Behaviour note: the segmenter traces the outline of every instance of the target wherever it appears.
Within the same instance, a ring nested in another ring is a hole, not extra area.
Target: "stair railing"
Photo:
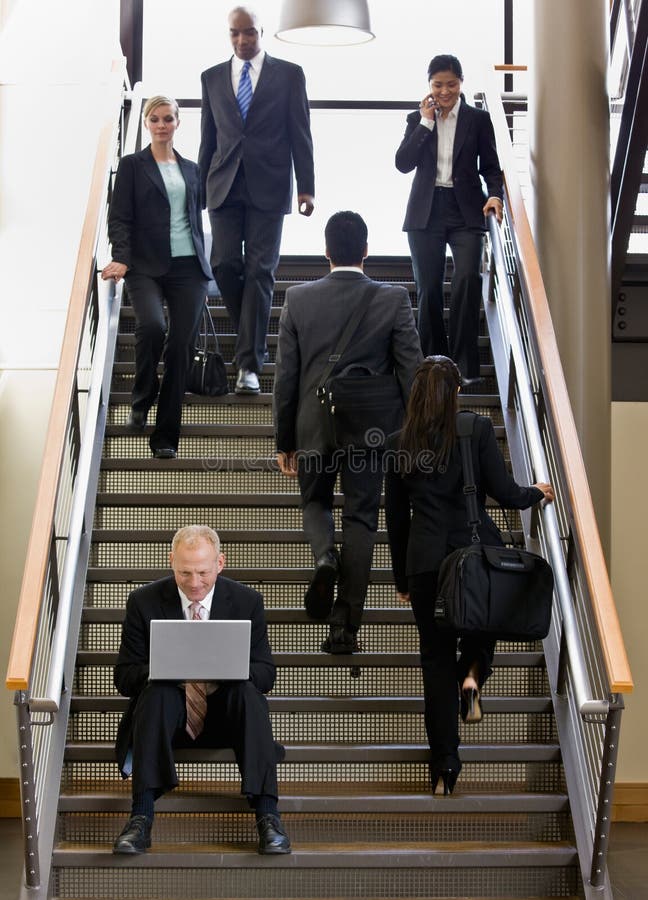
[[[125,66],[122,59],[113,65],[88,197],[53,398],[6,679],[6,687],[13,691],[18,723],[21,803],[25,859],[24,882],[30,897],[47,896],[47,890],[77,642],[92,529],[95,497],[107,414],[122,288],[99,279],[100,262],[107,258],[107,218],[112,172],[127,142],[123,99],[130,98],[129,133],[139,125],[141,98],[139,87],[124,90]]]
[[[525,512],[522,517],[527,544],[543,553],[551,562],[555,577],[555,599],[551,630],[544,647],[586,897],[612,898],[606,862],[611,821],[613,787],[624,693],[632,691],[633,684],[600,540],[587,479],[539,265],[518,179],[509,130],[500,93],[492,88],[482,98],[492,118],[505,180],[505,215],[501,230],[490,216],[490,268],[485,308],[514,475],[521,482],[550,481],[556,489],[556,503],[546,506],[541,513]]]

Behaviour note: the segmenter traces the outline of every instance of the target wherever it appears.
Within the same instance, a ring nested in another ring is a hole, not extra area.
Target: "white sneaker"
[[[235,393],[239,394],[250,393],[259,393],[260,389],[259,381],[257,375],[253,372],[239,368],[235,386]]]

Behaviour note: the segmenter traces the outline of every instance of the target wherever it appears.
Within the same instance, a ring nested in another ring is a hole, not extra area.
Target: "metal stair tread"
[[[568,809],[569,803],[567,793],[462,793],[459,787],[450,798],[425,793],[411,794],[406,793],[367,791],[365,785],[345,785],[346,794],[304,795],[281,791],[281,809],[283,814],[298,813],[395,813],[480,814],[517,812],[532,813],[562,812]],[[172,813],[249,812],[247,801],[238,794],[198,794],[177,789],[157,800],[156,814]],[[113,814],[130,812],[131,799],[123,794],[104,792],[78,793],[62,792],[59,801],[59,813],[73,813],[98,810]]]
[[[300,666],[335,667],[342,665],[350,665],[360,667],[420,667],[419,653],[410,652],[387,652],[344,654],[336,655],[319,652],[275,652],[273,656],[277,667],[296,667]],[[496,652],[493,665],[498,666],[533,667],[544,665],[544,654],[540,651],[514,651],[510,652]],[[78,666],[95,665],[113,666],[117,658],[117,652],[97,650],[80,650],[77,655]]]
[[[378,623],[383,624],[414,624],[414,618],[411,608],[407,606],[400,607],[366,608],[363,613],[363,625]],[[266,607],[265,614],[267,623],[301,623],[313,625],[313,621],[303,608],[281,607]],[[89,607],[85,606],[83,612],[82,621],[88,623],[122,623],[125,611],[124,607]]]
[[[306,543],[307,539],[302,529],[252,529],[248,530],[218,529],[218,534],[223,545],[236,542],[253,543]],[[143,530],[131,531],[94,529],[91,538],[93,544],[106,543],[119,543],[126,542],[130,544],[149,543],[157,543],[170,544],[174,534],[174,530]],[[379,529],[376,536],[376,543],[387,543],[387,532],[383,529]],[[336,542],[342,540],[342,532],[336,531],[334,538]]]
[[[309,712],[314,713],[343,712],[348,714],[363,713],[381,714],[386,713],[423,713],[423,697],[417,697],[282,697],[270,695],[268,701],[270,712]],[[550,697],[505,697],[483,696],[481,702],[485,713],[524,713],[537,714],[550,713],[553,709]],[[128,702],[127,698],[117,695],[95,695],[83,696],[76,694],[71,697],[71,712],[125,712]]]
[[[315,744],[285,744],[285,763],[298,762],[383,762],[387,761],[428,763],[430,749],[424,744],[403,743],[393,744],[348,744],[331,742]],[[522,742],[492,743],[485,742],[472,744],[460,744],[460,755],[463,762],[481,761],[486,762],[548,762],[560,760],[560,746],[556,743],[526,743]],[[69,761],[114,761],[114,742],[70,742],[66,745],[65,758]],[[175,750],[176,760],[234,761],[234,752],[229,749],[196,748]]]
[[[261,437],[265,436],[274,437],[274,426],[270,424],[253,425],[247,424],[183,424],[181,431],[182,436]],[[135,432],[125,424],[107,424],[106,429],[106,436],[126,435],[131,436]],[[506,436],[504,425],[495,425],[494,430],[497,439],[504,440]],[[142,431],[136,432],[136,435],[149,434],[153,429],[153,424],[148,424]]]
[[[577,857],[576,848],[568,840],[539,843],[528,842],[517,843],[473,842],[457,843],[411,844],[406,847],[393,842],[362,844],[319,844],[316,848],[304,842],[294,846],[291,854],[268,858],[257,854],[254,843],[202,845],[192,844],[190,850],[185,844],[154,844],[152,849],[141,855],[115,858],[110,845],[59,845],[53,852],[53,864],[59,866],[150,868],[218,868],[229,867],[264,868],[270,865],[274,868],[333,867],[374,868],[376,860],[383,861],[388,853],[389,868],[468,866],[482,867],[521,866],[546,866],[571,865]]]
[[[213,406],[225,405],[230,406],[244,406],[248,405],[261,406],[272,406],[273,393],[261,392],[257,394],[238,394],[231,392],[227,394],[215,397],[186,393],[184,400],[185,405],[196,406],[200,405]],[[475,396],[477,396],[479,407],[491,407],[495,409],[501,408],[501,401],[498,394],[475,394],[462,393],[459,398],[459,407],[464,408],[469,408],[476,405]],[[131,397],[130,392],[120,391],[111,391],[109,401],[111,406],[124,405],[130,407]],[[232,368],[231,376],[235,374]]]

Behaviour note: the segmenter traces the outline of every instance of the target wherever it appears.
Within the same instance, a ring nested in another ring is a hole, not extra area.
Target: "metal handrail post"
[[[32,734],[28,695],[26,691],[16,691],[14,698],[17,712],[19,743],[20,789],[20,798],[22,814],[25,882],[28,888],[38,888],[40,884],[40,862],[38,846],[38,837],[34,764]]]

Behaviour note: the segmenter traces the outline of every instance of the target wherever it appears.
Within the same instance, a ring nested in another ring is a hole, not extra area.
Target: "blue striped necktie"
[[[237,101],[243,121],[245,122],[251,102],[253,93],[251,80],[249,72],[251,64],[249,60],[245,62],[241,72],[237,95]]]

